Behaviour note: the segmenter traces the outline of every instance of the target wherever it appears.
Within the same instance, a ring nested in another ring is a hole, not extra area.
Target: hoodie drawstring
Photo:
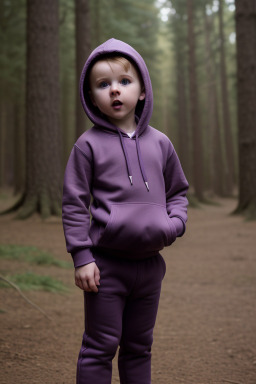
[[[139,138],[137,134],[135,137],[137,151],[138,155],[139,163],[143,179],[147,189],[149,192],[149,188],[146,173],[144,166],[143,161],[141,154],[141,152],[139,142]]]
[[[139,143],[139,138],[137,134],[135,137],[136,146],[138,157],[139,164],[143,180],[148,191],[149,191],[149,187],[145,170],[142,157]],[[128,154],[123,136],[119,129],[118,130],[119,135],[126,163],[128,175],[131,185],[133,185],[131,167]]]
[[[128,175],[131,185],[133,184],[132,179],[132,175],[130,163],[128,154],[124,141],[122,134],[118,128],[119,137],[120,137],[121,144],[123,151],[126,163],[128,174]]]

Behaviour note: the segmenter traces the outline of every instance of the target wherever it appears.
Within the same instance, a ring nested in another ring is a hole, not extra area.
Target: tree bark
[[[223,24],[223,0],[219,0],[219,13],[218,11],[219,19],[219,25],[220,47],[220,65],[221,83],[221,87],[222,103],[224,132],[226,155],[226,179],[227,193],[232,194],[235,182],[234,161],[234,157],[233,142],[230,118],[229,100],[227,79],[226,66],[225,40]]]
[[[185,69],[184,66],[184,57],[180,51],[180,49],[177,45],[176,57],[177,57],[177,80],[178,110],[178,151],[180,160],[184,171],[188,178],[190,174],[190,160],[189,131],[187,115],[187,105],[186,86],[184,78]]]
[[[75,13],[76,35],[76,81],[77,85],[76,100],[76,136],[78,137],[84,132],[86,128],[87,122],[86,116],[81,104],[79,92],[79,85],[80,77],[84,64],[88,57],[90,53],[91,49],[91,36],[90,17],[90,13],[89,0],[75,0]]]
[[[26,88],[26,178],[25,193],[22,200],[22,205],[18,218],[25,218],[38,211],[43,218],[53,214],[61,214],[61,146],[60,113],[59,70],[59,42],[58,29],[59,25],[58,10],[58,1],[44,0],[27,0],[27,57]]]
[[[94,0],[94,7],[95,31],[95,36],[96,46],[100,44],[101,40],[101,1],[99,0]]]
[[[14,173],[14,161],[15,157],[14,148],[15,126],[15,116],[17,112],[17,110],[15,110],[15,104],[11,101],[10,100],[7,104],[7,110],[6,131],[5,154],[6,154],[5,175],[6,185],[11,189],[14,185],[15,174]]]
[[[14,131],[15,131],[14,124],[14,114],[15,112],[13,103],[8,99],[6,100],[2,100],[0,107],[0,123],[1,127],[0,134],[0,152],[1,156],[0,161],[0,187],[13,188],[14,178]]]
[[[5,143],[6,129],[5,131],[6,125],[5,123],[6,119],[6,104],[1,98],[0,105],[0,187],[4,187],[5,185]]]
[[[236,212],[245,214],[249,218],[256,219],[256,128],[255,130],[256,122],[256,0],[236,0],[236,11],[235,15],[236,25],[237,47],[237,53],[238,105],[238,113],[239,171],[239,202]]]
[[[194,0],[187,0],[188,29],[188,38],[189,60],[189,82],[190,104],[190,114],[193,146],[193,182],[194,186],[195,194],[199,201],[204,201],[203,190],[203,169],[202,162],[203,162],[201,130],[199,117],[198,106],[198,87],[196,69],[195,44],[194,21]]]
[[[223,160],[221,140],[220,125],[218,106],[216,75],[214,57],[211,45],[210,39],[212,31],[213,20],[212,16],[211,19],[204,11],[205,35],[205,44],[206,60],[205,58],[207,77],[209,84],[207,93],[208,97],[207,104],[208,104],[207,123],[207,137],[208,135],[207,145],[209,153],[209,162],[210,184],[211,190],[216,194],[220,196],[225,195],[223,167]]]
[[[14,146],[14,172],[15,176],[14,183],[14,194],[17,195],[23,193],[24,189],[25,181],[25,129],[24,112],[22,103],[19,100],[15,106],[15,125]]]

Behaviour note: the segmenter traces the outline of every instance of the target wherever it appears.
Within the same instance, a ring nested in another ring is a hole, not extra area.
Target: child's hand
[[[100,285],[99,281],[100,279],[100,272],[95,262],[93,262],[86,265],[84,265],[75,269],[75,284],[81,289],[87,292],[98,292],[97,284],[98,285]]]

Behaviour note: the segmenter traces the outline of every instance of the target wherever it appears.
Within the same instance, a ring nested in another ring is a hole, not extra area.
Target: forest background
[[[190,184],[189,197],[190,203],[186,236],[162,252],[167,265],[154,337],[152,368],[152,383],[164,384],[168,383],[181,384],[217,383],[256,384],[256,310],[255,306],[256,288],[255,240],[256,222],[247,220],[256,217],[256,0],[0,0],[0,212],[7,213],[0,215],[0,285],[1,291],[0,324],[0,370],[2,383],[71,383],[75,381],[76,359],[80,347],[84,318],[82,292],[74,286],[72,264],[66,253],[64,236],[60,218],[61,206],[63,174],[70,151],[77,137],[92,125],[86,118],[79,99],[78,84],[83,64],[94,47],[111,37],[123,40],[135,47],[145,59],[150,72],[154,93],[154,109],[151,125],[163,132],[172,140]],[[119,383],[116,365],[113,374],[113,384]],[[229,215],[234,211],[243,215]],[[190,209],[194,205],[201,209]]]
[[[255,78],[256,56],[256,9],[255,0],[237,1],[225,0],[146,0],[137,1],[129,0],[70,0],[50,1],[0,0],[1,42],[0,79],[0,189],[13,191],[18,200],[10,210],[19,209],[18,217],[25,218],[37,211],[44,217],[61,213],[61,195],[63,174],[68,156],[76,138],[91,126],[82,109],[78,93],[78,83],[82,67],[91,50],[107,39],[112,37],[123,40],[135,47],[145,59],[150,72],[154,93],[154,110],[151,124],[171,138],[177,151],[190,185],[190,203],[207,202],[217,196],[239,196],[237,212],[245,212],[248,217],[255,218],[256,206],[255,156],[256,136],[256,82]]]

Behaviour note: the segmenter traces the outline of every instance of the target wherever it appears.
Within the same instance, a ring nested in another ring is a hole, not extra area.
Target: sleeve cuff
[[[172,217],[171,219],[176,229],[177,235],[177,237],[181,237],[184,234],[185,230],[185,226],[183,222],[180,218],[176,217]]]
[[[95,261],[95,260],[90,249],[86,248],[81,248],[83,249],[79,249],[73,252],[72,251],[72,255],[74,266],[75,268],[88,264]]]

